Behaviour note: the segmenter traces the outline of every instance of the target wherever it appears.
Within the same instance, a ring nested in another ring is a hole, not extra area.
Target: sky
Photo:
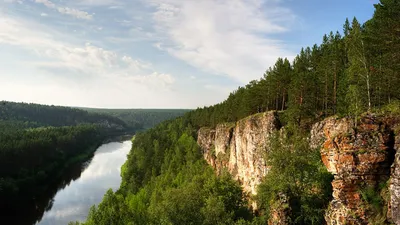
[[[364,22],[372,17],[376,0],[192,0],[0,0],[0,100],[71,106],[106,108],[195,108],[216,104],[226,99],[229,93],[253,80],[260,79],[267,68],[273,65],[278,57],[291,59],[304,47],[320,44],[324,34],[342,29],[345,19],[356,17],[360,22]]]

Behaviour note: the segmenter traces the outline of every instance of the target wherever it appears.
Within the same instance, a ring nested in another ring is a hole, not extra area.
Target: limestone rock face
[[[200,128],[198,132],[198,139],[197,141],[199,145],[202,149],[204,158],[211,166],[215,168],[215,159],[213,151],[215,151],[215,130],[214,130],[207,128]]]
[[[355,224],[370,224],[370,212],[363,205],[360,190],[366,185],[376,186],[382,182],[386,182],[391,174],[391,168],[393,161],[393,156],[395,151],[394,144],[394,139],[390,120],[382,117],[366,116],[361,118],[360,122],[355,126],[354,120],[346,118],[340,119],[332,117],[314,125],[311,132],[311,147],[320,147],[321,157],[324,164],[328,170],[334,175],[334,179],[332,183],[333,189],[333,198],[327,211],[325,218],[328,225]],[[391,192],[399,192],[398,180],[392,178],[392,185]],[[393,194],[391,202],[397,202],[397,208],[399,200],[393,200]],[[391,203],[393,208],[396,204]]]
[[[245,192],[252,194],[257,194],[256,188],[261,182],[262,178],[266,175],[268,168],[265,162],[264,157],[267,152],[268,144],[268,139],[273,132],[280,128],[278,117],[276,112],[267,112],[253,115],[235,123],[227,124],[219,124],[215,129],[203,128],[198,131],[198,142],[203,152],[204,157],[209,164],[219,173],[225,168],[234,178],[240,182]]]
[[[397,225],[400,225],[400,135],[398,135],[398,126],[393,130],[397,131],[396,133],[395,131],[396,136],[395,137],[395,148],[397,151],[392,168],[392,170],[389,189],[390,197],[390,205],[388,213],[388,216],[393,223]]]
[[[321,122],[317,123],[312,127],[310,142],[311,147],[320,149],[321,158],[328,171],[335,176],[332,182],[333,192],[333,198],[325,214],[326,224],[331,225],[358,225],[377,224],[371,222],[372,212],[366,207],[360,191],[366,186],[377,186],[383,183],[389,183],[389,187],[385,189],[389,194],[386,199],[388,208],[386,222],[400,225],[400,117],[366,115],[357,120],[357,125],[353,119],[347,118],[330,117]],[[235,123],[218,125],[215,129],[203,128],[198,131],[198,143],[201,147],[205,160],[219,173],[225,169],[241,184],[245,192],[253,195],[257,194],[257,187],[268,172],[269,168],[265,163],[264,157],[268,154],[269,141],[272,133],[280,128],[277,112],[268,112],[254,115],[241,120]],[[287,199],[283,198],[272,207],[269,224],[288,224],[287,218],[290,214]]]

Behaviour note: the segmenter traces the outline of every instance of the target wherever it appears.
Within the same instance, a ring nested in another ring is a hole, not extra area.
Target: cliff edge
[[[215,129],[205,128],[201,128],[198,133],[198,143],[203,151],[203,155],[207,162],[219,173],[225,168],[234,178],[240,182],[245,192],[253,195],[257,194],[257,187],[268,171],[268,167],[265,163],[264,157],[268,150],[268,141],[271,134],[280,128],[280,125],[276,111],[271,111],[250,116],[235,123],[218,124]]]

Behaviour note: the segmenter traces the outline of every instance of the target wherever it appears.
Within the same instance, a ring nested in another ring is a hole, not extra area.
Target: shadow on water
[[[46,189],[41,196],[35,198],[27,195],[21,196],[17,199],[10,200],[6,203],[1,203],[0,207],[1,213],[3,218],[1,220],[4,224],[21,225],[26,225],[35,224],[41,220],[45,212],[51,210],[54,202],[54,198],[58,191],[59,191],[70,185],[71,182],[77,180],[90,163],[93,157],[93,154],[88,161],[82,163],[78,163],[71,165],[59,179],[53,181]]]
[[[125,161],[131,147],[131,142],[125,140],[130,140],[132,136],[128,137],[109,140],[114,142],[102,144],[94,153],[89,156],[90,159],[82,163],[76,163],[63,170],[63,174],[49,183],[42,183],[37,185],[41,187],[39,192],[36,187],[28,187],[20,192],[26,194],[17,196],[3,196],[7,199],[0,199],[0,224],[11,225],[31,225],[33,224],[50,225],[66,224],[70,221],[80,220],[84,219],[91,205],[99,203],[108,188],[115,188],[119,187],[120,181],[120,167]],[[73,214],[67,216],[58,214],[70,209],[74,210]],[[36,194],[41,192],[41,196]]]

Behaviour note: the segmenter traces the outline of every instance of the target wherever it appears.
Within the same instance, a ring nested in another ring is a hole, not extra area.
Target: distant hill
[[[174,119],[174,118],[182,116],[185,113],[192,110],[186,109],[110,109],[88,108],[78,108],[85,110],[89,112],[112,116],[120,119],[125,122],[129,126],[138,127],[142,127],[143,129],[147,129],[152,127],[166,120]]]
[[[74,126],[82,124],[95,124],[107,128],[114,128],[120,130],[125,130],[133,127],[130,127],[120,119],[109,115],[96,113],[74,108],[59,106],[51,106],[29,103],[20,103],[4,101],[0,101],[0,126],[3,130],[7,129],[34,128],[51,126],[55,127],[68,126]]]
[[[0,101],[0,217],[7,215],[20,215],[22,206],[28,209],[32,207],[36,210],[39,201],[51,191],[53,186],[62,179],[63,173],[73,164],[83,162],[90,158],[99,145],[106,140],[112,137],[124,134],[132,134],[140,130],[149,128],[165,120],[177,118],[189,110],[151,109],[88,109],[46,105]]]
[[[131,134],[141,128],[131,127],[121,120],[112,116],[68,107],[0,101],[0,212],[0,217],[4,219],[4,215],[19,215],[23,206],[31,207],[36,210],[38,203],[47,193],[51,192],[53,186],[62,180],[63,173],[76,163],[81,163],[89,159],[100,144],[109,138],[127,133]]]

